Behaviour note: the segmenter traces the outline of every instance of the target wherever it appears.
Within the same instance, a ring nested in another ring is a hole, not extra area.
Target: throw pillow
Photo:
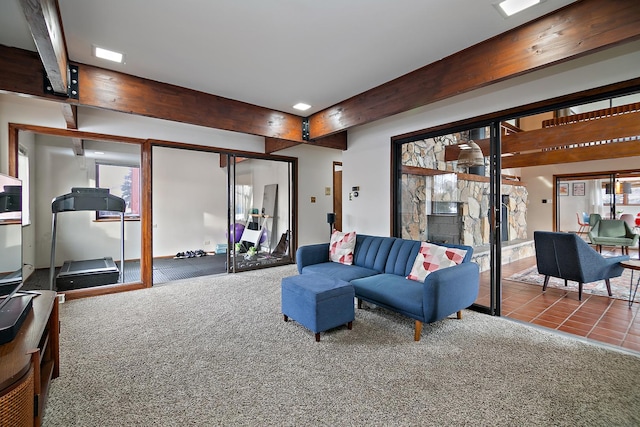
[[[411,271],[407,279],[423,282],[430,273],[439,269],[456,265],[461,263],[465,256],[467,251],[462,249],[450,248],[444,246],[432,244],[427,242],[422,242]]]
[[[330,253],[330,260],[333,262],[337,262],[348,265],[352,265],[353,261],[353,256],[356,240],[356,232],[349,232],[345,233],[337,231],[334,231],[331,236],[329,251]]]

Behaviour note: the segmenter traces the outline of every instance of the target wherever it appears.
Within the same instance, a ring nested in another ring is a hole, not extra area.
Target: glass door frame
[[[507,121],[535,114],[559,110],[569,107],[640,92],[640,80],[637,80],[576,93],[553,99],[481,116],[397,136],[391,138],[391,181],[392,179],[390,232],[392,236],[401,237],[400,193],[399,186],[402,176],[402,153],[400,147],[404,144],[422,139],[435,137],[489,125],[491,129],[489,162],[490,166],[490,229],[491,252],[490,259],[491,271],[490,282],[491,296],[489,306],[474,304],[470,308],[497,316],[501,316],[502,292],[501,278],[502,272],[501,254],[502,248],[501,215],[499,215],[501,200],[501,124]],[[554,214],[554,228],[556,219]]]
[[[391,236],[402,237],[402,216],[398,211],[401,200],[401,192],[399,188],[401,184],[402,170],[402,148],[404,144],[424,139],[489,127],[490,152],[488,157],[489,161],[489,213],[488,218],[489,222],[490,282],[490,298],[489,306],[474,303],[470,308],[477,311],[497,316],[501,316],[501,298],[502,292],[501,279],[502,269],[501,265],[502,237],[501,228],[502,224],[501,213],[502,200],[501,149],[501,121],[491,121],[487,122],[478,122],[462,126],[446,128],[437,131],[420,134],[413,134],[409,137],[392,140],[392,192],[391,197],[392,209]]]

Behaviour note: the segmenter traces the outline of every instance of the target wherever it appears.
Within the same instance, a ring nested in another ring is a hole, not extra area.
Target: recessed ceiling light
[[[303,103],[299,103],[295,105],[292,107],[298,110],[303,111],[305,111],[312,107],[311,106],[307,104]]]
[[[95,151],[94,154],[97,155],[103,155],[106,153],[99,151]]]
[[[521,11],[543,2],[547,0],[504,0],[500,2],[493,5],[504,17],[509,17]]]
[[[119,63],[123,63],[124,59],[124,55],[121,53],[102,48],[97,46],[93,46],[93,54],[98,58],[104,59],[115,62]]]

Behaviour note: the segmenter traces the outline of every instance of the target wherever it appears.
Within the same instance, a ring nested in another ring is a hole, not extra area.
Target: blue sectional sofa
[[[437,321],[457,312],[461,319],[461,310],[467,308],[476,300],[479,289],[479,266],[471,261],[473,249],[468,246],[443,244],[443,246],[468,250],[461,264],[435,271],[427,276],[424,283],[407,279],[419,250],[422,242],[391,237],[382,237],[363,235],[357,235],[352,266],[329,261],[329,243],[302,246],[297,250],[296,259],[299,274],[317,273],[350,282],[354,287],[359,309],[363,300],[404,315],[415,320],[414,340],[419,342],[423,322],[429,323]]]

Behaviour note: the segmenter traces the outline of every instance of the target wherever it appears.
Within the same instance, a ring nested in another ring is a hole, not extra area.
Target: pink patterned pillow
[[[333,262],[337,262],[348,265],[352,265],[353,261],[353,256],[356,240],[356,232],[343,233],[336,230],[332,233],[331,237],[329,250],[330,260]]]
[[[436,270],[456,265],[461,263],[465,256],[467,251],[462,249],[450,248],[425,242],[422,242],[411,271],[407,279],[423,282],[430,273]]]

